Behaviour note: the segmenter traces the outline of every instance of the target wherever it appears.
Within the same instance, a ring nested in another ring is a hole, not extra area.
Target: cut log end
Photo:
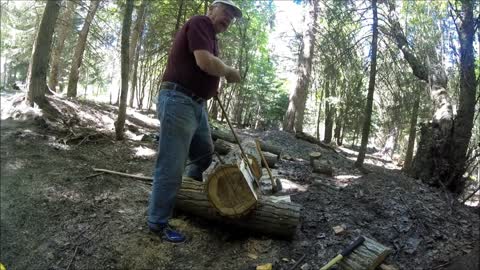
[[[233,218],[236,218],[244,216],[250,213],[256,206],[257,200],[253,190],[248,185],[241,172],[236,165],[221,165],[214,170],[209,176],[206,185],[206,191],[209,200],[218,211],[220,215]]]

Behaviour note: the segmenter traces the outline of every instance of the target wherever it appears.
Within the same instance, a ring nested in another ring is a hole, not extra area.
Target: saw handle
[[[342,250],[340,254],[344,257],[345,257],[352,253],[352,251],[362,244],[365,240],[366,239],[362,236],[361,236],[354,241],[354,242],[344,249]]]

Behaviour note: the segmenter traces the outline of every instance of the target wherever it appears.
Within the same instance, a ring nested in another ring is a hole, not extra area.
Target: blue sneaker
[[[150,225],[149,227],[152,232],[159,236],[163,239],[169,242],[176,243],[180,243],[185,242],[186,238],[185,235],[177,231],[173,228],[167,224],[165,225],[159,225],[158,227],[154,228],[153,229]]]

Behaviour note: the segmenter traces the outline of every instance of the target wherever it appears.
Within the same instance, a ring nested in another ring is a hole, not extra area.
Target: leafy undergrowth
[[[254,269],[257,265],[272,263],[274,269],[290,269],[298,259],[305,255],[298,269],[318,269],[332,258],[351,241],[361,235],[372,238],[394,250],[385,262],[400,269],[443,269],[455,257],[470,252],[479,241],[479,223],[478,210],[473,210],[459,204],[447,193],[427,186],[401,173],[393,164],[368,154],[366,168],[371,172],[365,175],[353,168],[355,152],[345,148],[337,148],[337,152],[297,139],[293,135],[279,131],[267,131],[237,130],[241,136],[261,138],[282,147],[284,152],[274,171],[284,187],[279,196],[290,195],[293,202],[302,205],[301,219],[293,240],[278,239],[238,230],[183,213],[177,213],[172,222],[189,236],[188,243],[177,245],[164,242],[147,230],[145,221],[150,185],[143,181],[92,171],[93,167],[149,176],[153,170],[156,146],[154,138],[158,125],[153,113],[128,112],[127,140],[115,142],[113,125],[117,109],[113,106],[88,102],[70,101],[54,97],[49,100],[66,116],[57,121],[45,120],[40,111],[24,107],[20,101],[11,106],[20,97],[2,98],[1,145],[1,247],[0,261],[10,269]],[[322,152],[322,157],[335,171],[332,177],[313,173],[307,160],[310,151]],[[334,226],[342,226],[345,232],[335,235]]]

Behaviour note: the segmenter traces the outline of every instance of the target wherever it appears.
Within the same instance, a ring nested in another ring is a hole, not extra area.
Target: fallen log
[[[318,140],[312,136],[304,133],[302,132],[296,132],[295,135],[296,138],[299,139],[315,144],[327,149],[334,151],[336,154],[337,152],[334,147],[331,146]]]
[[[282,152],[280,147],[278,147],[272,143],[268,141],[259,140],[262,151],[272,153],[277,155],[277,159],[280,159],[281,152]]]
[[[229,132],[218,129],[213,129],[212,127],[211,131],[211,135],[213,140],[221,139],[228,142],[232,143],[236,143],[235,137],[230,133]]]
[[[274,168],[276,163],[278,160],[278,155],[277,155],[273,153],[262,151],[263,154],[267,163],[268,167],[273,168]],[[262,159],[262,166],[265,167],[266,167],[263,161]]]
[[[225,155],[229,153],[231,151],[232,147],[229,143],[221,139],[218,139],[214,141],[214,148],[215,152],[216,152],[221,155]]]
[[[316,160],[314,160],[313,163],[313,172],[315,173],[319,173],[331,176],[333,175],[334,171],[332,167],[320,161]]]
[[[293,237],[299,221],[301,206],[295,203],[279,202],[274,202],[266,197],[261,197],[257,203],[256,209],[252,211],[246,216],[239,218],[228,218],[221,216],[208,200],[207,195],[204,191],[205,187],[203,183],[184,178],[181,187],[177,196],[176,207],[179,210],[198,216],[211,220],[217,221],[234,226],[270,235],[289,238]]]

